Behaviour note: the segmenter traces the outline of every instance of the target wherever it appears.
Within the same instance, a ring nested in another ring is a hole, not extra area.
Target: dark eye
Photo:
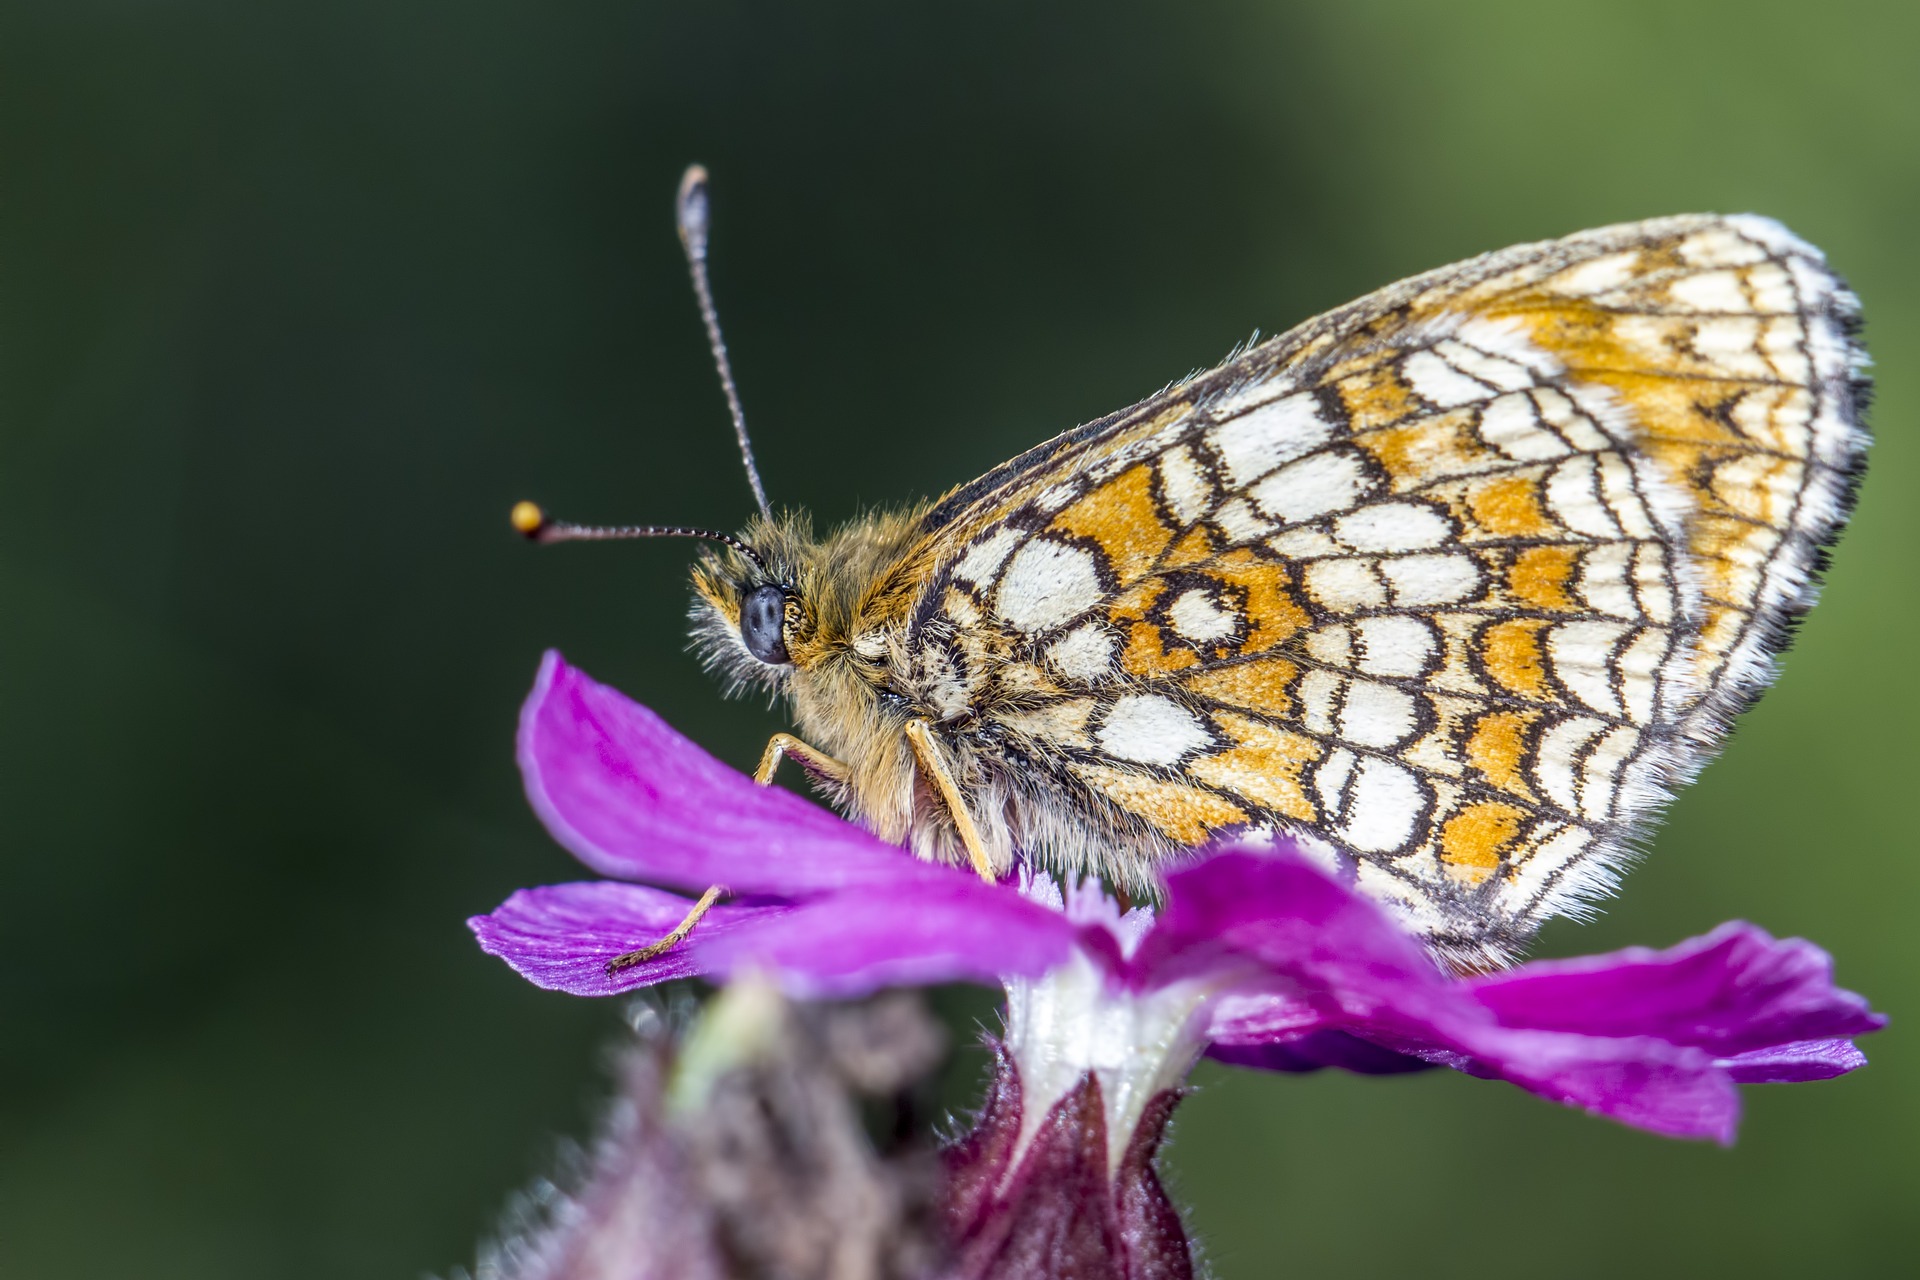
[[[790,661],[783,634],[786,594],[779,586],[769,584],[754,588],[742,602],[740,621],[741,638],[748,651],[757,659],[768,664],[783,665]]]

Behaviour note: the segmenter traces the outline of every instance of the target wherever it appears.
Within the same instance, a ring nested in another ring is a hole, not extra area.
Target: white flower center
[[[1020,1077],[1022,1104],[1021,1131],[1009,1169],[1016,1169],[1035,1133],[1052,1108],[1091,1071],[1099,1081],[1105,1114],[1109,1173],[1116,1171],[1151,1098],[1183,1080],[1206,1045],[1207,1007],[1218,985],[1194,979],[1135,994],[1112,986],[1096,963],[1077,950],[1066,964],[1037,979],[1007,979],[1006,1043]]]

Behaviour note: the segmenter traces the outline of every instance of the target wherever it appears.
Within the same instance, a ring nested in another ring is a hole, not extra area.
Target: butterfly
[[[1815,249],[1763,216],[1667,216],[1509,248],[1398,282],[1254,346],[1131,407],[1061,434],[934,501],[871,514],[819,535],[803,512],[774,512],[756,473],[706,280],[707,180],[696,166],[679,192],[680,231],[760,512],[741,533],[561,525],[524,503],[514,521],[537,539],[686,533],[716,541],[694,567],[694,644],[731,691],[768,689],[790,706],[795,732],[772,739],[758,777],[791,756],[840,809],[916,854],[1003,877],[1018,861],[1151,897],[1163,865],[1209,840],[1258,833],[1291,836],[1392,908],[1443,959],[1466,969],[1503,963],[1552,915],[1582,913],[1613,886],[1652,814],[1713,755],[1737,713],[1765,687],[1849,512],[1864,462],[1866,382],[1856,299]]]

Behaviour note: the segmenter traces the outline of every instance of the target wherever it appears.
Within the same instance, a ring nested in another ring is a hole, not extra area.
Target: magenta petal
[[[697,937],[699,962],[718,972],[762,968],[777,974],[782,985],[797,996],[841,996],[865,993],[884,986],[965,980],[991,984],[1007,976],[1036,976],[1068,959],[1077,930],[1063,915],[961,871],[931,867],[940,877],[879,891],[858,888],[813,898],[773,919],[725,936]]]
[[[1794,1083],[1834,1078],[1866,1065],[1867,1059],[1864,1053],[1848,1039],[1824,1039],[1797,1042],[1744,1053],[1722,1060],[1720,1064],[1737,1083]]]
[[[1232,1065],[1298,1072],[1328,1065],[1372,1075],[1414,1069],[1408,1058],[1514,1084],[1550,1100],[1661,1134],[1730,1141],[1740,1105],[1728,1074],[1704,1051],[1647,1037],[1609,1038],[1499,1027],[1475,1005],[1461,984],[1437,991],[1400,986],[1394,978],[1377,985],[1329,990],[1303,969],[1301,977],[1321,992],[1317,1022],[1309,1024],[1302,1013],[1313,1006],[1292,995],[1271,996],[1274,1013],[1263,1014],[1258,997],[1238,997],[1233,1018],[1214,1023],[1211,1056]],[[1349,1038],[1377,1047],[1378,1054],[1357,1051]]]
[[[1331,1066],[1370,1075],[1415,1069],[1409,1058],[1486,1078],[1503,1079],[1550,1100],[1661,1134],[1730,1141],[1740,1104],[1727,1071],[1708,1052],[1647,1037],[1612,1038],[1500,1027],[1474,1005],[1463,984],[1439,991],[1400,988],[1391,980],[1383,985],[1322,992],[1318,1015],[1311,1023],[1302,1013],[1313,1006],[1293,995],[1270,996],[1273,1012],[1263,1012],[1260,997],[1236,997],[1232,1017],[1214,1022],[1210,1056],[1230,1064],[1267,1070],[1302,1071]]]
[[[1453,1044],[1469,1056],[1469,1073],[1504,1079],[1541,1096],[1639,1128],[1676,1137],[1713,1139],[1723,1144],[1732,1142],[1741,1107],[1732,1079],[1701,1050],[1675,1046],[1648,1037],[1608,1039],[1549,1032],[1503,1032],[1463,1036]]]
[[[591,868],[612,877],[701,889],[718,883],[737,893],[794,894],[861,885],[876,886],[919,879],[932,869],[823,808],[781,788],[756,786],[749,777],[713,758],[646,708],[571,668],[557,653],[548,652],[522,711],[518,737],[518,756],[530,802],[555,839]]]
[[[693,902],[674,893],[620,882],[599,881],[567,884],[517,891],[492,913],[468,920],[484,951],[502,958],[516,971],[540,987],[581,995],[610,995],[662,981],[708,972],[701,956],[688,944],[611,977],[604,971],[607,961],[663,937],[680,922]],[[723,938],[741,926],[778,917],[786,907],[722,904],[713,908],[698,926],[697,939]]]
[[[1201,962],[1227,974],[1238,960],[1257,962],[1258,970],[1242,969],[1242,991],[1221,1002],[1210,1034],[1230,1050],[1222,1056],[1267,1066],[1244,1047],[1261,1043],[1289,1044],[1320,1031],[1343,1031],[1394,1052],[1509,1081],[1538,1094],[1658,1133],[1729,1140],[1739,1112],[1732,1080],[1710,1053],[1620,1024],[1607,1036],[1501,1024],[1471,984],[1446,977],[1384,910],[1338,882],[1296,853],[1225,853],[1169,876],[1169,908],[1135,957],[1136,981],[1175,975]],[[1280,1053],[1271,1064],[1297,1068],[1297,1054]]]
[[[1316,983],[1331,991],[1366,992],[1385,983],[1404,996],[1423,989],[1442,990],[1447,984],[1416,940],[1397,925],[1377,905],[1344,886],[1287,845],[1276,849],[1224,850],[1168,875],[1168,905],[1133,958],[1129,978],[1140,985],[1165,983],[1190,972],[1218,968],[1241,956],[1275,973],[1290,976],[1313,972]]]
[[[1799,938],[1779,941],[1753,925],[1735,921],[1661,952],[1640,948],[1570,960],[1534,962],[1470,981],[1477,998],[1506,1025],[1610,1036],[1647,1035],[1728,1055],[1793,1042],[1865,1034],[1886,1024],[1858,995],[1833,986],[1831,958],[1819,948]]]
[[[1264,1043],[1213,1044],[1207,1051],[1207,1056],[1230,1065],[1298,1074],[1334,1067],[1351,1073],[1372,1075],[1399,1074],[1430,1069],[1443,1064],[1401,1054],[1341,1031],[1322,1030],[1288,1041]]]

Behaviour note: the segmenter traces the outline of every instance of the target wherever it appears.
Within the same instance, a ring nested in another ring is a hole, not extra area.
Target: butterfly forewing
[[[1152,859],[1234,829],[1282,829],[1313,838],[1458,960],[1497,959],[1545,919],[1608,886],[1640,818],[1711,752],[1732,713],[1759,689],[1844,515],[1864,445],[1853,300],[1815,252],[1766,219],[1690,217],[1627,225],[1505,251],[1406,281],[1300,327],[1125,412],[1059,437],[946,498],[895,579],[907,620],[896,686],[1010,775],[1001,786],[1035,812],[1074,815],[1028,826],[1061,839],[1106,840],[1126,856]],[[1036,857],[1086,865],[1084,853],[1039,847]]]

